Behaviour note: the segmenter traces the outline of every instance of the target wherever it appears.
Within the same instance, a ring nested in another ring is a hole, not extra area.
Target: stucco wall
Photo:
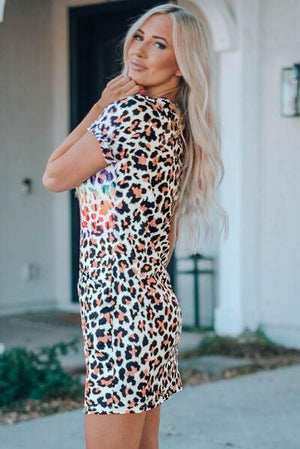
[[[300,199],[299,178],[300,156],[300,118],[281,118],[279,105],[280,70],[282,66],[289,66],[299,61],[300,35],[299,30],[300,2],[296,0],[263,0],[261,4],[260,14],[261,18],[261,91],[262,131],[261,140],[262,144],[261,167],[262,188],[260,197],[261,217],[260,248],[260,272],[261,320],[270,336],[288,344],[300,343],[300,275],[300,258],[299,254],[300,242],[300,216],[299,209]]]
[[[20,310],[25,303],[33,308],[37,306],[47,307],[54,302],[54,267],[55,259],[53,249],[53,197],[46,191],[41,182],[45,161],[53,146],[52,69],[51,32],[51,2],[46,0],[8,0],[5,5],[4,21],[0,23],[0,73],[1,95],[0,111],[1,155],[0,173],[1,181],[0,197],[1,205],[0,237],[1,241],[0,299],[1,314]],[[36,279],[26,280],[23,273],[27,263],[38,264],[39,274]],[[24,178],[32,178],[32,193],[26,196],[22,191],[22,182]]]

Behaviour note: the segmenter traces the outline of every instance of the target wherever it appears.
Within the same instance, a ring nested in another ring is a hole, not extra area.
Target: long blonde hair
[[[211,208],[215,208],[221,219],[226,238],[228,234],[228,216],[217,200],[216,191],[224,176],[224,167],[220,155],[220,137],[213,111],[211,95],[211,77],[212,51],[211,38],[205,18],[198,20],[193,13],[184,8],[174,4],[166,3],[154,7],[148,10],[132,23],[125,36],[123,43],[123,74],[127,74],[128,67],[125,60],[131,40],[137,29],[141,27],[144,21],[154,14],[166,14],[172,19],[173,25],[172,31],[174,51],[178,67],[182,74],[175,97],[175,102],[183,115],[183,129],[182,136],[185,147],[183,168],[179,198],[179,203],[174,216],[174,228],[177,234],[179,224],[185,223],[185,237],[186,243],[180,253],[190,255],[202,252],[202,232],[203,226],[205,231],[205,241],[213,232],[213,224],[210,213]],[[220,171],[220,178],[217,183],[217,176]]]

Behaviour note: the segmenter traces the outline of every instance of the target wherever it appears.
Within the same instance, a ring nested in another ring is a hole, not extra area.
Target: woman
[[[217,168],[223,168],[218,149],[218,137],[213,117],[210,96],[210,75],[209,42],[202,26],[192,14],[183,8],[172,4],[162,4],[147,11],[129,28],[124,41],[124,72],[108,83],[100,98],[84,119],[49,158],[43,180],[44,186],[51,191],[59,192],[75,188],[80,205],[81,224],[79,277],[78,286],[86,362],[86,379],[84,405],[87,449],[109,449],[123,447],[127,449],[157,449],[161,403],[183,388],[178,366],[178,346],[182,328],[182,313],[166,270],[178,235],[178,220],[183,217],[190,228],[190,253],[198,252],[201,221],[207,229],[209,225],[208,207],[214,203],[226,223],[226,215],[215,197]]]

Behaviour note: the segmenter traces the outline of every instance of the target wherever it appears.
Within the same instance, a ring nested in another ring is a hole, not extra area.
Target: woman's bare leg
[[[118,449],[122,448],[131,449],[158,449],[159,428],[160,418],[160,405],[155,408],[142,413],[121,415],[115,414],[102,415],[96,414],[85,414],[85,425],[86,449]]]
[[[144,424],[142,435],[138,449],[159,449],[159,435],[160,413],[160,406],[158,406],[153,409],[146,412],[146,418]]]
[[[139,449],[139,445],[147,412],[139,412],[141,413],[115,414],[85,414],[85,431],[86,449]]]

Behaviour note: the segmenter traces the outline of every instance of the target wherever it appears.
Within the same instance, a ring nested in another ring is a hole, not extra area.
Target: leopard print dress
[[[172,100],[162,97],[154,98],[139,93],[110,103],[99,116],[87,129],[96,136],[107,165],[75,188],[75,196],[79,199],[80,221],[80,245],[78,291],[86,368],[84,403],[84,414],[114,414],[137,413],[152,409],[183,388],[178,366],[178,345],[182,330],[182,312],[177,298],[174,293],[166,267],[170,246],[168,238],[173,210],[178,197],[183,166],[182,116],[177,106]]]

